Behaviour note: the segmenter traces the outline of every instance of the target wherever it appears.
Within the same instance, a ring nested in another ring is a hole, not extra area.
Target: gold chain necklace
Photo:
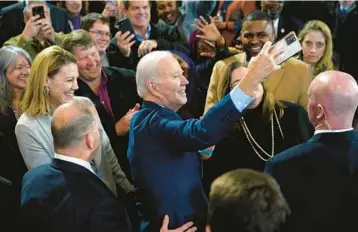
[[[260,159],[266,162],[268,159],[274,156],[275,146],[274,137],[275,139],[274,130],[274,122],[272,114],[270,118],[271,124],[271,135],[272,133],[271,139],[272,145],[271,154],[270,154],[263,149],[257,142],[253,137],[243,117],[242,116],[239,120],[247,139],[249,142],[252,148]],[[273,114],[275,118],[281,135],[284,140],[284,135],[275,109],[273,110],[274,114]],[[260,153],[255,147],[255,146],[265,155],[269,158],[264,158]]]

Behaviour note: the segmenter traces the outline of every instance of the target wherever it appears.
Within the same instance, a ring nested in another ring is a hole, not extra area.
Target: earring
[[[48,86],[45,86],[44,89],[45,94],[48,95],[50,91]]]

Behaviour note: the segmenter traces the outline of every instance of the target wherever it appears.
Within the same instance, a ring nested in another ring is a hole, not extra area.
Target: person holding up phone
[[[29,1],[26,5],[24,9],[24,17],[25,27],[21,34],[11,38],[3,44],[6,45],[13,45],[22,48],[27,51],[30,55],[32,59],[45,48],[53,45],[61,43],[64,37],[64,33],[55,33],[54,28],[52,27],[49,8],[46,3]]]
[[[114,66],[132,69],[135,70],[140,58],[146,54],[156,50],[177,50],[189,55],[191,54],[191,50],[188,44],[184,42],[177,42],[182,40],[168,31],[162,30],[150,23],[151,15],[151,2],[147,0],[145,1],[137,1],[129,0],[127,1],[123,1],[124,11],[127,18],[123,21],[120,21],[118,25],[119,29],[112,41],[108,50],[109,56],[109,62],[110,66]]]
[[[246,66],[252,57],[256,57],[261,50],[265,42],[269,41],[274,42],[275,38],[274,26],[272,20],[265,12],[259,11],[254,11],[245,18],[242,24],[242,29],[240,35],[240,39],[243,45],[244,52],[240,53],[216,63],[213,70],[206,100],[205,113],[222,98],[221,94],[224,87],[224,76],[230,64],[237,61]],[[309,66],[303,62],[294,58],[290,58],[281,64],[281,69],[267,76],[265,82],[266,90],[273,94],[275,100],[282,100],[297,104],[307,109],[308,97],[307,93],[309,85],[312,79],[312,73]]]

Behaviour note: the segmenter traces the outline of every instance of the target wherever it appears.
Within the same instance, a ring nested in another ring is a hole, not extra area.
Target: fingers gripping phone
[[[130,33],[135,35],[135,32],[129,19],[127,18],[121,20],[116,23],[116,28],[120,31],[121,31],[122,34],[128,31],[130,31]]]
[[[44,19],[45,18],[44,7],[42,6],[35,6],[37,7],[33,7],[32,10],[32,15],[34,16],[39,15],[40,17],[40,19]]]
[[[277,55],[281,53],[283,54],[280,59],[276,60],[277,65],[281,64],[302,50],[302,47],[295,33],[293,31],[289,33],[279,41],[275,43],[275,44],[271,46],[270,51],[273,51],[273,55]]]

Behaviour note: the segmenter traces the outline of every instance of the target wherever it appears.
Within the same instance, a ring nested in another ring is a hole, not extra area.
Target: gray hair
[[[88,98],[84,97],[76,97],[69,103],[75,105],[78,111],[78,116],[68,122],[67,122],[60,126],[56,125],[56,120],[52,120],[51,125],[52,132],[54,144],[54,148],[67,148],[71,146],[79,144],[83,139],[86,133],[87,133],[93,128],[95,121],[95,117],[93,109],[95,111],[94,104]],[[57,112],[55,110],[54,114]]]
[[[12,96],[11,95],[11,88],[9,85],[7,78],[7,74],[6,74],[9,67],[10,66],[14,63],[17,56],[20,55],[24,57],[31,66],[32,60],[29,54],[23,49],[15,46],[9,45],[10,46],[5,46],[0,49],[0,103],[0,111],[4,112],[5,110],[6,105],[11,105]]]
[[[139,96],[142,97],[148,92],[147,83],[148,80],[154,80],[157,78],[158,74],[158,64],[162,59],[174,56],[168,51],[154,51],[144,56],[139,62],[137,66],[136,74],[136,78],[137,90]]]

